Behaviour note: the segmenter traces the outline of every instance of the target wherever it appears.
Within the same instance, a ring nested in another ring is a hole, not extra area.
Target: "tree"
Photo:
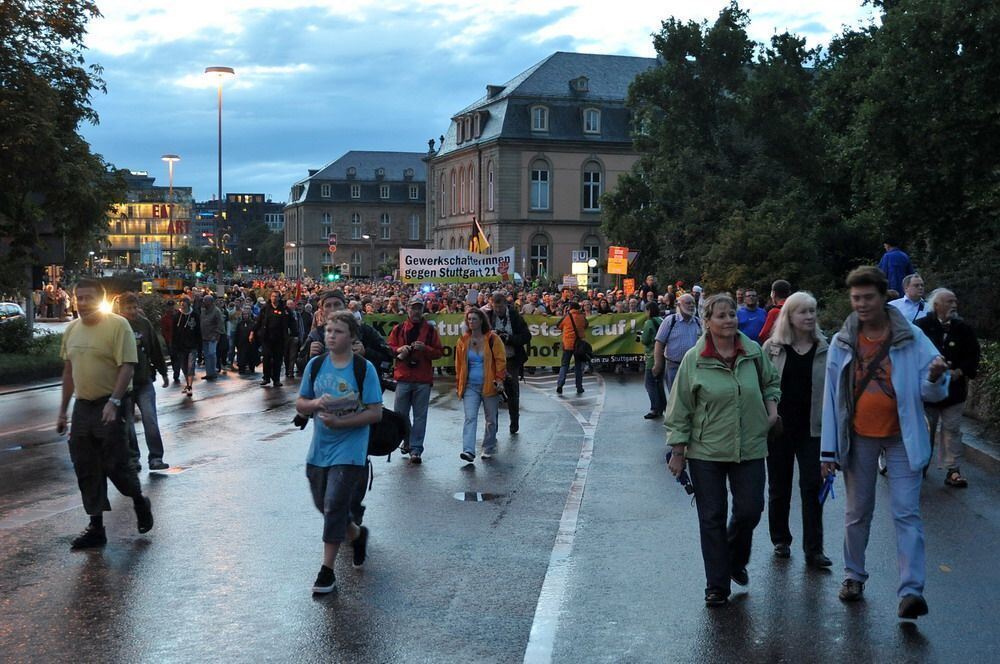
[[[0,4],[0,234],[7,246],[7,266],[0,276],[13,289],[31,290],[27,277],[42,232],[65,236],[69,258],[80,258],[97,230],[105,223],[109,206],[124,192],[123,182],[78,133],[80,123],[99,121],[91,106],[92,93],[105,91],[99,66],[85,64],[83,42],[87,20],[100,15],[95,3],[85,0],[7,0]]]

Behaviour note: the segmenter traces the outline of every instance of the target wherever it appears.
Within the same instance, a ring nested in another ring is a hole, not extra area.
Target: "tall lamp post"
[[[180,160],[180,156],[173,154],[165,154],[160,159],[168,163],[169,183],[168,203],[169,217],[169,225],[168,229],[169,233],[170,251],[170,268],[173,269],[175,264],[174,257],[174,248],[173,241],[176,230],[174,226],[174,209],[175,203],[173,193],[173,175],[174,163]]]
[[[374,234],[363,234],[362,238],[370,241],[371,255],[371,261],[370,278],[374,280],[375,278],[375,238]]]
[[[218,253],[217,274],[217,289],[220,296],[224,296],[225,290],[222,278],[223,266],[223,253],[221,227],[223,215],[222,184],[222,86],[224,81],[235,74],[234,68],[223,66],[211,66],[206,68],[204,73],[216,80],[218,91],[218,204],[215,228],[215,240]]]

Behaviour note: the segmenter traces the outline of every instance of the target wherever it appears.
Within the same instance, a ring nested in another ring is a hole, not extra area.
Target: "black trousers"
[[[520,389],[519,384],[522,371],[522,365],[514,358],[510,358],[507,362],[507,378],[504,382],[504,388],[508,398],[507,405],[510,421],[510,426],[515,427],[519,426],[519,399]]]
[[[284,359],[286,371],[286,376],[290,378],[293,377],[295,369],[295,362],[299,347],[299,337],[291,337],[285,340],[285,350]]]
[[[792,493],[794,467],[797,459],[799,474],[799,485],[802,504],[802,528],[803,550],[808,555],[823,553],[822,507],[818,501],[823,482],[820,467],[820,439],[816,437],[801,437],[781,436],[778,440],[768,443],[767,473],[768,481],[768,513],[770,537],[773,544],[791,545],[793,539],[789,527],[789,518]]]
[[[88,515],[95,516],[111,509],[107,494],[107,480],[111,480],[119,492],[128,497],[137,498],[142,496],[138,473],[133,465],[128,445],[126,418],[132,415],[133,406],[129,398],[123,399],[115,420],[110,424],[102,423],[102,414],[107,398],[91,401],[77,399],[73,407],[69,445],[70,455],[77,478],[83,504]]]
[[[266,342],[262,343],[262,354],[264,379],[276,383],[281,382],[281,370],[284,354],[284,339],[274,342]]]
[[[692,459],[688,461],[691,480],[694,485],[702,552],[707,582],[707,590],[717,590],[729,595],[731,588],[731,573],[745,567],[750,559],[753,531],[760,520],[764,505],[765,463],[763,459],[732,463]],[[732,515],[728,515],[728,497],[730,490],[732,497]]]

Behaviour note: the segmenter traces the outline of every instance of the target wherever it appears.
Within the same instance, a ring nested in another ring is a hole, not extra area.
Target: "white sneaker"
[[[480,455],[482,459],[492,459],[494,456],[495,452],[494,450],[486,451],[484,450],[481,455]]]

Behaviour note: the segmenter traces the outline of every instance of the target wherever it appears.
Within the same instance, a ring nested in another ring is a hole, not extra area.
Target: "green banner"
[[[644,348],[638,339],[647,316],[642,313],[596,315],[588,318],[585,336],[594,348],[593,364],[602,364],[614,362],[637,362],[644,358]],[[561,318],[556,316],[526,315],[524,319],[532,334],[532,342],[528,349],[528,366],[540,367],[560,365],[562,356],[561,331],[558,326]],[[463,331],[464,314],[429,314],[424,318],[437,328],[444,350],[444,356],[435,362],[435,366],[454,366],[453,353],[459,337]],[[376,328],[386,339],[394,326],[405,319],[404,315],[366,314],[363,321]]]

